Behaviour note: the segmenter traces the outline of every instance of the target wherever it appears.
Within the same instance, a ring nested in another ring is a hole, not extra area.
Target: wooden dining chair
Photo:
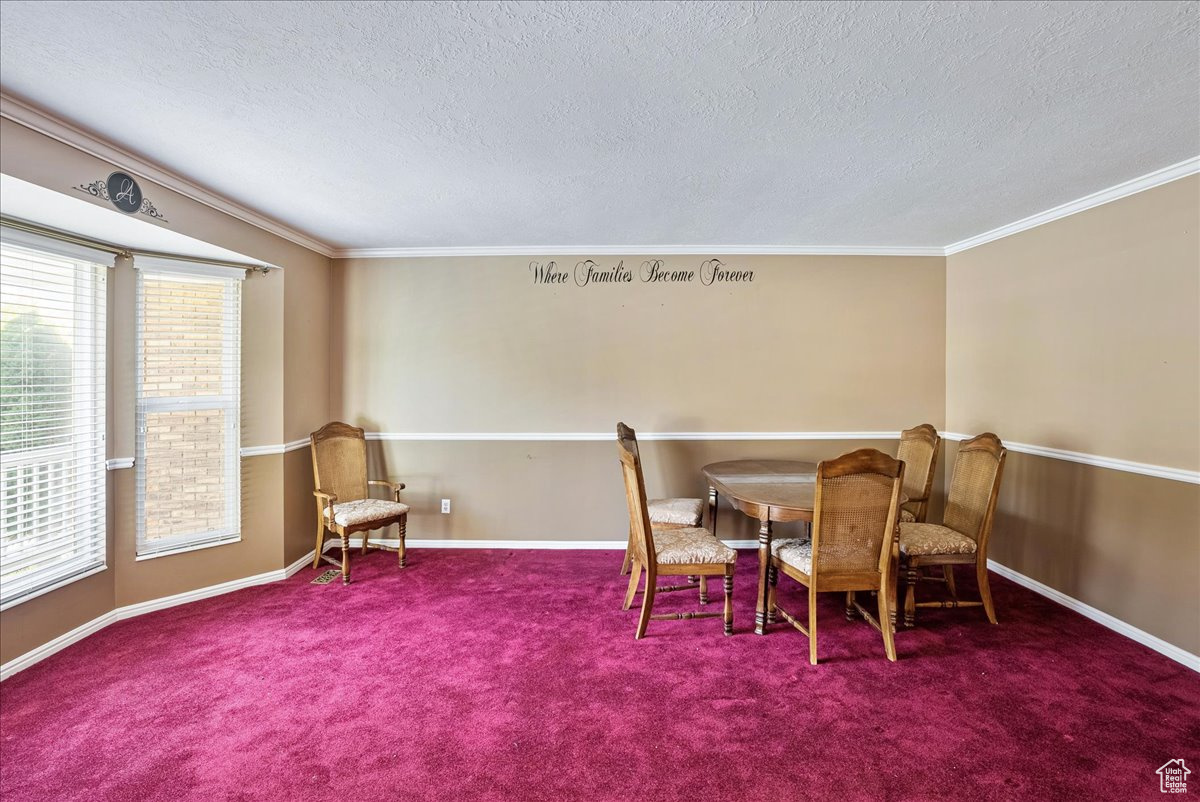
[[[650,499],[647,504],[651,525],[661,527],[697,527],[701,525],[704,505],[702,498],[664,498],[662,499]],[[632,542],[633,532],[631,528],[620,573],[624,575],[629,573],[632,561]],[[625,435],[632,443],[634,449],[638,450],[635,431],[622,423],[618,423],[617,430],[618,439]],[[703,603],[707,603],[705,589],[702,588]]]
[[[908,501],[901,505],[899,518],[901,522],[925,522],[942,438],[931,424],[922,424],[916,427],[901,432],[897,458],[905,463],[903,492]]]
[[[817,468],[811,537],[774,540],[768,574],[768,611],[774,611],[809,638],[809,663],[817,665],[817,593],[831,591],[845,591],[848,611],[853,610],[881,632],[888,661],[896,661],[891,601],[893,542],[905,469],[904,463],[874,449],[861,449],[832,460],[822,461]],[[808,626],[777,605],[776,596],[779,571],[805,586],[808,591]],[[856,591],[876,591],[878,620],[855,599]]]
[[[644,569],[646,575],[641,610],[635,636],[638,640],[644,636],[650,620],[673,620],[724,616],[724,635],[731,635],[733,618],[732,603],[733,577],[737,553],[705,529],[698,527],[655,527],[650,523],[642,468],[633,430],[620,424],[617,442],[630,518],[632,561],[630,578],[623,609],[629,609],[637,592],[640,576]],[[652,611],[656,593],[698,588],[706,576],[722,576],[724,585],[724,613],[706,612],[677,613],[654,615]],[[699,577],[699,582],[663,587],[657,587],[658,576]]]
[[[341,422],[331,422],[310,435],[317,513],[317,532],[313,569],[318,568],[322,560],[341,568],[343,584],[350,583],[350,534],[362,533],[361,553],[365,555],[369,547],[398,552],[399,567],[406,566],[405,540],[408,505],[399,502],[399,492],[405,488],[405,484],[367,478],[366,444],[364,430]],[[399,539],[397,547],[369,541],[369,531],[394,524],[398,524]],[[324,554],[323,548],[326,529],[341,539],[342,558],[340,564]],[[387,487],[392,500],[369,498],[370,486]]]
[[[942,523],[912,522],[901,523],[899,533],[900,573],[905,583],[904,622],[907,627],[914,626],[916,607],[964,607],[983,606],[989,622],[997,623],[988,580],[987,549],[1007,451],[996,434],[982,433],[960,444],[954,465]],[[974,564],[980,596],[979,600],[959,600],[953,578],[953,566]],[[916,586],[925,579],[946,583],[949,599],[919,602],[915,600]],[[944,579],[922,576],[922,568],[943,566]]]

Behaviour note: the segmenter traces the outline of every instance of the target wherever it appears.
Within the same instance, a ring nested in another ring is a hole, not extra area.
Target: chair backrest
[[[813,576],[887,570],[890,561],[905,466],[902,462],[874,449],[860,449],[832,460],[822,461],[817,468],[812,535]]]
[[[339,503],[368,497],[366,447],[364,430],[341,422],[331,422],[310,435],[315,488],[335,494]]]
[[[630,539],[635,559],[649,572],[653,572],[655,562],[650,558],[656,555],[651,525],[649,519],[648,508],[640,457],[635,431],[623,423],[617,423],[617,441],[630,519],[631,535]]]
[[[961,443],[955,461],[943,519],[944,525],[974,539],[982,553],[989,535],[1007,451],[994,433],[986,432]]]
[[[928,501],[932,488],[941,438],[931,424],[922,424],[916,427],[901,432],[897,458],[905,463],[903,490],[910,503],[921,504]]]

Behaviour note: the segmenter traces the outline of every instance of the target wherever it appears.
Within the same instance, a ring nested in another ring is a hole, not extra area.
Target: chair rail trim
[[[615,439],[612,432],[366,432],[366,439],[374,441],[487,442],[607,442]],[[839,440],[896,440],[900,433],[895,431],[727,432],[638,432],[639,441],[816,441]],[[1200,471],[1172,467],[1006,440],[1003,445],[1011,451],[1192,484],[1200,484]],[[307,448],[309,441],[306,437],[283,444],[245,447],[241,450],[242,458],[284,453]],[[953,432],[941,432],[943,438],[956,441],[968,440],[972,435]]]

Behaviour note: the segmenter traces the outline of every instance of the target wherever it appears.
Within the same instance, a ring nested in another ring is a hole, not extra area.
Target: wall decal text
[[[715,258],[703,261],[698,268],[669,266],[664,259],[652,259],[643,261],[636,271],[626,266],[623,259],[616,264],[607,266],[591,259],[586,259],[576,263],[572,270],[561,269],[555,261],[544,262],[530,261],[528,268],[534,284],[557,285],[573,284],[579,287],[599,285],[645,283],[652,284],[686,284],[698,282],[705,286],[754,282],[754,270],[731,268],[719,259]]]

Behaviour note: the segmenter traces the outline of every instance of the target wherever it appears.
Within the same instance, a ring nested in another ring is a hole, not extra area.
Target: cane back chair
[[[901,432],[897,458],[905,463],[903,494],[908,498],[901,507],[899,517],[900,522],[925,522],[929,503],[942,438],[931,424],[922,424],[916,427]]]
[[[398,552],[399,565],[402,569],[406,564],[405,540],[408,505],[399,502],[399,492],[405,488],[405,484],[367,478],[366,444],[364,430],[341,422],[331,422],[310,435],[317,513],[317,532],[313,569],[318,568],[322,560],[341,568],[343,583],[350,583],[350,535],[361,532],[362,545],[361,553],[365,555],[369,547]],[[369,531],[391,525],[398,524],[399,539],[397,547],[369,541]],[[341,539],[342,558],[340,564],[325,554],[323,548],[326,529]],[[369,489],[373,485],[387,488],[391,500],[369,498]]]
[[[832,460],[822,461],[818,466],[814,496],[814,508],[811,537],[774,540],[770,565],[768,569],[768,611],[774,611],[809,638],[809,663],[817,665],[817,592],[846,591],[847,617],[857,613],[882,633],[887,660],[896,661],[891,595],[893,544],[905,467],[904,463],[874,449],[861,449]],[[776,604],[776,594],[779,571],[806,586],[808,593],[808,626]],[[878,620],[856,600],[855,591],[877,591]]]
[[[662,528],[669,527],[697,527],[701,525],[703,512],[703,500],[698,498],[665,498],[663,499],[650,499],[647,504],[651,525]],[[634,430],[622,423],[618,423],[617,433],[618,438],[625,437],[632,442],[634,450],[640,455]],[[632,528],[629,537],[620,574],[624,575],[629,572],[632,560]]]
[[[920,522],[901,523],[899,537],[900,571],[905,583],[904,617],[906,626],[914,626],[916,607],[964,607],[983,606],[989,622],[997,623],[988,580],[987,551],[1002,474],[1007,452],[997,435],[988,432],[961,443],[954,464],[942,525]],[[972,565],[976,567],[980,600],[959,600],[953,578],[953,565]],[[916,585],[924,579],[946,583],[950,599],[915,602]],[[921,568],[943,566],[944,579],[922,576]]]
[[[696,498],[664,498],[648,500],[647,505],[651,526],[658,528],[685,528],[702,526],[703,500]],[[641,460],[635,431],[620,421],[617,425],[617,437],[628,439]],[[632,563],[632,552],[633,530],[631,526],[620,574],[624,575],[628,574]],[[689,581],[696,580],[699,590],[701,604],[708,604],[708,593],[706,577],[689,577]]]
[[[645,635],[649,620],[705,618],[723,615],[725,635],[732,635],[732,598],[734,570],[737,554],[705,529],[697,527],[653,527],[650,521],[642,468],[633,430],[620,424],[617,442],[630,518],[632,562],[629,583],[623,607],[628,610],[638,589],[639,577],[644,569],[646,576],[641,610],[635,636],[639,640]],[[722,576],[724,585],[724,613],[695,612],[654,615],[652,611],[656,593],[699,588],[699,582],[665,587],[657,587],[657,577],[661,576],[698,577],[701,582],[708,576]]]

